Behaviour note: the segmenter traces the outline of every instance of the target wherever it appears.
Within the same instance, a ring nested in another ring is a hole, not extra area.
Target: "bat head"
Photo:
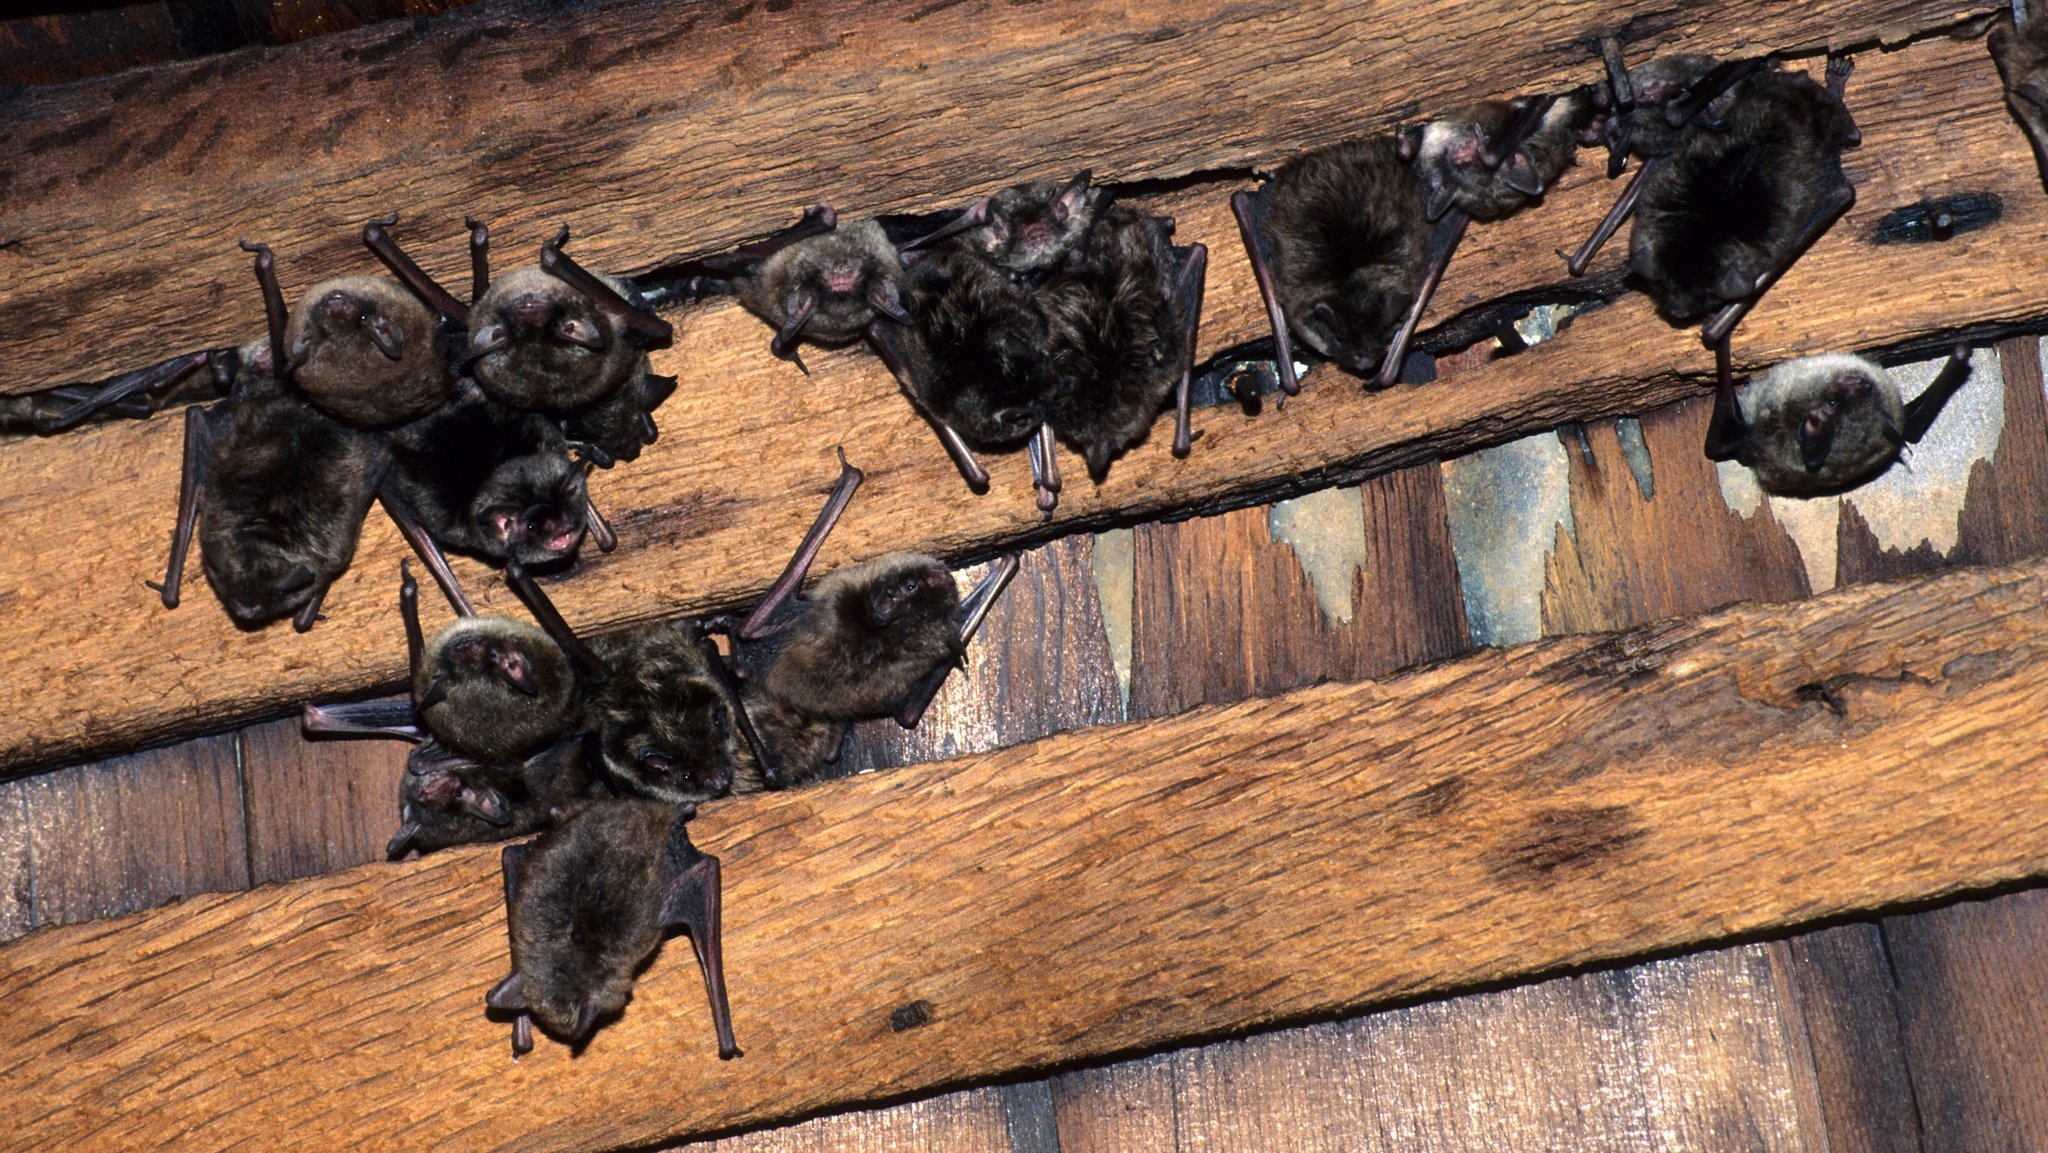
[[[1084,170],[1069,182],[1032,181],[1003,190],[990,199],[984,224],[968,233],[970,245],[988,260],[1013,273],[1041,272],[1078,255],[1099,212],[1109,201],[1108,191],[1091,186],[1091,173]]]
[[[219,546],[202,549],[202,564],[206,577],[232,620],[239,628],[254,629],[296,614],[313,602],[338,573],[327,570],[322,558],[301,551],[282,535],[244,533],[219,538]]]
[[[437,318],[415,297],[390,281],[367,277],[347,277],[317,283],[308,290],[285,330],[291,379],[317,407],[346,423],[365,428],[385,427],[422,417],[448,397],[455,380],[440,340]]]
[[[493,280],[471,310],[471,327],[464,357],[472,373],[488,393],[516,406],[556,412],[579,408],[608,396],[624,385],[645,357],[625,339],[616,321],[606,309],[573,286],[534,266],[508,271]]]
[[[501,462],[478,490],[468,513],[471,524],[493,559],[513,559],[526,566],[543,568],[561,563],[575,554],[588,526],[587,484],[583,469],[560,452],[538,452]]]
[[[913,323],[904,301],[905,281],[901,258],[877,221],[864,219],[787,245],[764,261],[758,273],[742,286],[741,299],[778,329],[778,345],[790,346],[800,339],[831,346],[859,339],[871,323],[881,316],[904,326]]]
[[[447,750],[491,766],[515,762],[556,740],[564,731],[576,706],[577,688],[567,657],[551,638],[532,625],[506,617],[482,616],[457,619],[428,640],[413,685],[416,710],[422,723]]]
[[[1765,490],[1790,495],[1816,495],[1842,491],[1874,478],[1895,463],[1903,443],[1904,409],[1897,386],[1887,371],[1864,358],[1840,354],[1824,354],[1781,363],[1748,385],[1742,402],[1750,425],[1745,458]]]
[[[732,789],[739,752],[738,736],[728,698],[695,631],[673,621],[639,629],[608,661],[614,671],[594,704],[599,748],[608,774],[632,794],[672,803],[694,803],[720,796]]]

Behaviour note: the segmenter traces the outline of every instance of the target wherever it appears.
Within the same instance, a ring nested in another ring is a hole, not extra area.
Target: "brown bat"
[[[2036,15],[2030,0],[2014,0],[2007,23],[1994,24],[1988,36],[1988,48],[2004,84],[2008,107],[2027,136],[2044,180],[2048,182],[2048,17]]]
[[[693,846],[685,828],[696,807],[637,800],[593,801],[573,807],[557,826],[530,843],[507,846],[502,855],[512,971],[489,992],[485,1001],[492,1010],[516,1014],[512,1038],[515,1057],[532,1049],[531,1020],[565,1043],[581,1047],[601,1022],[621,1011],[631,995],[635,974],[671,930],[685,928],[703,972],[721,1059],[741,1056],[733,1036],[722,965],[720,865],[718,860]]]
[[[1017,567],[1014,555],[1002,558],[965,602],[959,596],[949,571],[936,559],[918,554],[893,553],[837,571],[802,592],[810,566],[863,476],[842,458],[842,472],[827,503],[784,572],[744,622],[713,622],[731,635],[735,668],[762,744],[761,777],[769,787],[784,787],[811,779],[835,757],[847,722],[891,716],[906,728],[914,727]]]

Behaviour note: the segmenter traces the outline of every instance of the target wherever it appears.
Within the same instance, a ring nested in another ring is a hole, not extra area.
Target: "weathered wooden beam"
[[[1747,51],[1900,37],[1992,6],[1909,0],[1782,5],[1755,0],[1562,0],[1536,22],[1505,10],[1410,0],[1363,6],[1181,0],[1110,10],[1079,0],[1043,4],[661,3],[654,0],[566,10],[537,0],[501,0],[441,16],[0,97],[0,390],[20,391],[125,371],[168,347],[221,345],[260,317],[238,238],[263,239],[276,247],[288,286],[370,266],[353,237],[365,219],[400,210],[410,237],[459,264],[458,224],[466,214],[491,220],[505,252],[530,252],[559,221],[575,225],[577,257],[595,267],[634,271],[772,230],[821,197],[858,211],[938,207],[1027,176],[1091,166],[1104,180],[1170,177],[1266,162],[1465,99],[1581,82],[1598,72],[1589,46],[1599,33],[1626,29],[1641,52],[1682,42],[1701,51]]]
[[[743,604],[773,579],[835,472],[830,446],[841,443],[870,477],[824,557],[826,568],[891,549],[916,548],[961,560],[1022,540],[1193,508],[1239,504],[1371,474],[1577,419],[1645,410],[1701,388],[1711,365],[1693,334],[1669,328],[1631,295],[1522,355],[1435,384],[1366,395],[1348,378],[1325,373],[1283,411],[1204,410],[1193,456],[1176,462],[1158,434],[1115,465],[1105,485],[1069,484],[1056,520],[1044,524],[1032,504],[1022,455],[993,460],[994,491],[972,498],[877,362],[853,353],[817,355],[810,378],[766,355],[764,327],[728,304],[681,316],[679,346],[656,360],[685,383],[659,414],[664,435],[639,461],[598,476],[592,486],[625,543],[611,556],[590,555],[555,595],[579,629]],[[329,620],[302,637],[284,628],[240,633],[196,584],[185,607],[166,613],[141,581],[160,574],[182,443],[176,421],[161,420],[0,447],[10,483],[0,505],[0,539],[27,543],[0,570],[0,676],[16,722],[0,740],[0,769],[19,769],[284,711],[305,700],[398,683],[404,653],[392,592],[401,544],[387,525],[373,521],[353,568],[327,598]],[[1849,164],[1862,195],[1855,210],[1785,278],[1738,333],[1738,357],[1751,365],[1830,348],[1865,346],[2048,312],[2048,210],[2023,139],[2004,111],[1989,60],[1977,43],[1937,41],[1862,58],[1849,92],[1867,140]],[[1551,250],[1590,229],[1613,190],[1584,167],[1539,213],[1482,230],[1444,288],[1453,301],[1561,273]],[[1264,321],[1220,188],[1207,186],[1160,201],[1213,255],[1205,348],[1255,337]],[[1871,244],[1873,222],[1896,207],[1963,191],[1995,191],[2006,207],[1996,224],[1941,244]],[[487,605],[519,611],[478,565],[461,568]]]
[[[2048,562],[1849,589],[1788,607],[1741,606],[1687,622],[1485,653],[1369,683],[1325,686],[1146,723],[1080,730],[1004,751],[710,805],[691,828],[698,843],[725,860],[727,969],[743,1059],[719,1062],[689,951],[672,944],[645,974],[628,1011],[575,1058],[551,1043],[515,1064],[481,997],[506,966],[495,849],[477,848],[186,903],[118,920],[40,931],[0,948],[0,1078],[14,1150],[424,1148],[551,1150],[633,1146],[1068,1061],[1240,1030],[2008,882],[2048,868],[2048,811],[2038,804],[2040,749],[2048,734]]]

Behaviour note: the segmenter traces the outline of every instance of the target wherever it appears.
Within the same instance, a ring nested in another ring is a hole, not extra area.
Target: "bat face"
[[[292,379],[320,409],[357,428],[382,428],[416,419],[432,411],[449,396],[455,384],[436,316],[408,292],[388,281],[367,277],[348,277],[321,282],[309,288],[285,329]]]
[[[587,484],[583,470],[559,452],[538,452],[504,461],[494,468],[471,502],[469,519],[489,555],[536,567],[556,564],[574,554],[587,529]]]
[[[857,720],[887,715],[929,674],[961,655],[954,617],[960,603],[950,572],[933,557],[898,552],[841,570],[821,580],[807,598],[806,610],[759,679],[762,688],[808,715],[825,720]]]
[[[1587,92],[1574,92],[1558,98],[1542,113],[1542,118],[1517,146],[1507,147],[1522,114],[1530,111],[1537,98],[1525,97],[1512,101],[1484,101],[1427,124],[1412,141],[1415,169],[1423,187],[1427,215],[1433,220],[1454,206],[1478,221],[1494,220],[1518,210],[1538,199],[1574,161],[1579,143],[1600,137],[1594,102]]]
[[[1905,441],[1906,418],[1899,390],[1889,374],[1873,362],[1852,355],[1830,354],[1783,362],[1749,384],[1741,403],[1751,427],[1739,458],[1750,467],[1765,490],[1781,494],[1807,496],[1841,492],[1874,478],[1892,465]]]
[[[1733,86],[1721,115],[1722,128],[1694,127],[1685,133],[1666,163],[1644,176],[1630,243],[1630,268],[1667,317],[1680,322],[1693,320],[1727,303],[1751,298],[1765,274],[1795,259],[1802,236],[1827,196],[1848,186],[1840,165],[1841,150],[1858,139],[1853,121],[1839,100],[1804,75],[1766,69]]]
[[[862,220],[787,245],[765,259],[757,273],[740,281],[738,288],[742,303],[776,329],[783,343],[801,339],[831,346],[857,340],[880,314],[905,325],[912,321],[903,303],[904,277],[898,251],[875,220]]]
[[[416,710],[423,725],[450,751],[489,766],[512,766],[562,736],[573,717],[577,702],[577,685],[565,654],[553,640],[534,626],[510,618],[488,616],[459,618],[428,640],[413,683]]]
[[[2044,18],[2042,8],[2023,3],[2014,5],[2010,24],[1994,25],[1988,38],[1988,48],[2005,86],[2007,105],[2028,137],[2039,168],[2048,175],[2048,18]]]
[[[378,450],[366,435],[329,420],[259,370],[253,357],[229,402],[200,416],[217,429],[205,460],[205,479],[197,495],[202,568],[210,585],[238,627],[253,628],[306,610],[349,565],[377,470]]]
[[[632,795],[672,803],[705,801],[733,790],[744,758],[728,695],[712,670],[696,631],[681,622],[662,622],[619,636],[600,638],[592,645],[612,671],[591,706],[606,773]]]
[[[418,746],[410,753],[400,787],[400,827],[387,846],[387,856],[395,861],[413,850],[422,854],[462,844],[488,843],[526,835],[546,828],[563,808],[602,790],[590,778],[584,764],[581,740],[571,738],[558,741],[525,759],[511,778],[479,773],[473,763],[449,753],[434,740]]]
[[[534,265],[500,274],[472,307],[468,352],[471,372],[490,395],[517,408],[561,414],[608,398],[645,368],[645,354],[625,339],[615,318],[584,294]],[[623,291],[619,282],[606,280]]]
[[[1267,187],[1268,214],[1261,231],[1272,248],[1275,289],[1289,327],[1318,353],[1360,374],[1376,370],[1392,336],[1411,305],[1424,274],[1428,231],[1420,183],[1390,138],[1345,142],[1300,157],[1279,169]]]
[[[1613,109],[1605,123],[1610,146],[1618,155],[1623,153],[1645,159],[1667,155],[1677,146],[1683,130],[1668,123],[1665,111],[1678,103],[1717,66],[1718,60],[1705,54],[1679,53],[1654,58],[1627,72],[1635,104],[1628,110]],[[1724,93],[1708,105],[1707,115],[1715,120],[1731,98]],[[1611,88],[1601,85],[1611,99]]]
[[[1108,193],[1090,186],[1090,175],[1086,170],[1065,184],[1054,181],[1032,181],[1007,188],[990,198],[985,223],[967,234],[970,246],[985,258],[1013,274],[1045,271],[1077,251],[1101,209],[1108,203]]]
[[[676,811],[673,806],[643,801],[598,802],[574,808],[557,826],[534,842],[520,867],[509,911],[513,968],[526,1009],[550,1034],[573,1044],[588,1037],[600,1021],[622,1010],[631,994],[634,972],[661,943],[661,900],[667,880],[660,853]]]

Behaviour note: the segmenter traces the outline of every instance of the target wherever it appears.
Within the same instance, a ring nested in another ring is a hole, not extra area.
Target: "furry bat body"
[[[515,409],[544,413],[562,422],[566,435],[599,467],[634,458],[657,435],[651,412],[675,389],[674,379],[653,375],[646,350],[669,346],[674,332],[625,281],[590,272],[560,251],[569,236],[566,227],[542,246],[540,265],[519,268],[488,279],[488,231],[472,220],[473,279],[481,286],[469,310],[468,369],[489,396]]]
[[[553,829],[530,844],[509,846],[503,853],[512,971],[486,996],[489,1008],[519,1015],[513,1031],[515,1056],[532,1048],[528,1018],[572,1046],[586,1041],[600,1022],[624,1009],[637,971],[674,927],[686,928],[704,976],[721,1058],[741,1056],[732,1032],[722,968],[719,862],[692,845],[685,830],[695,806],[642,801],[600,801],[577,806]]]
[[[1683,323],[1715,313],[1702,330],[1708,344],[1720,340],[1781,273],[1854,202],[1855,192],[1841,169],[1841,152],[1861,139],[1839,94],[1850,69],[1845,58],[1830,63],[1828,88],[1799,73],[1761,66],[1737,83],[1715,110],[1716,126],[1696,125],[1684,133],[1664,163],[1644,169],[1630,241],[1629,267],[1668,318]]]
[[[913,728],[1016,567],[1015,557],[1005,557],[964,603],[943,563],[922,554],[893,553],[834,572],[805,593],[801,586],[817,553],[863,477],[858,470],[844,464],[834,491],[787,568],[754,611],[730,631],[735,668],[761,740],[761,777],[769,787],[784,787],[811,779],[836,756],[847,722],[891,716]]]
[[[1762,488],[1781,495],[1818,496],[1848,491],[1882,474],[1896,461],[1905,445],[1921,441],[1947,402],[1970,378],[1969,349],[1958,345],[1928,388],[1911,402],[1904,401],[1891,375],[1872,361],[1848,354],[1824,354],[1783,362],[1747,384],[1738,401],[1724,344],[1717,349],[1717,400],[1704,451],[1710,460],[1734,460],[1750,468]]]
[[[322,415],[270,371],[272,350],[261,342],[222,357],[222,363],[237,362],[227,399],[212,406],[186,409],[183,471],[177,519],[164,583],[159,588],[164,606],[173,609],[180,603],[184,565],[196,527],[204,576],[238,627],[254,628],[289,615],[300,632],[312,627],[327,589],[352,560],[363,518],[386,462],[372,436]]]

